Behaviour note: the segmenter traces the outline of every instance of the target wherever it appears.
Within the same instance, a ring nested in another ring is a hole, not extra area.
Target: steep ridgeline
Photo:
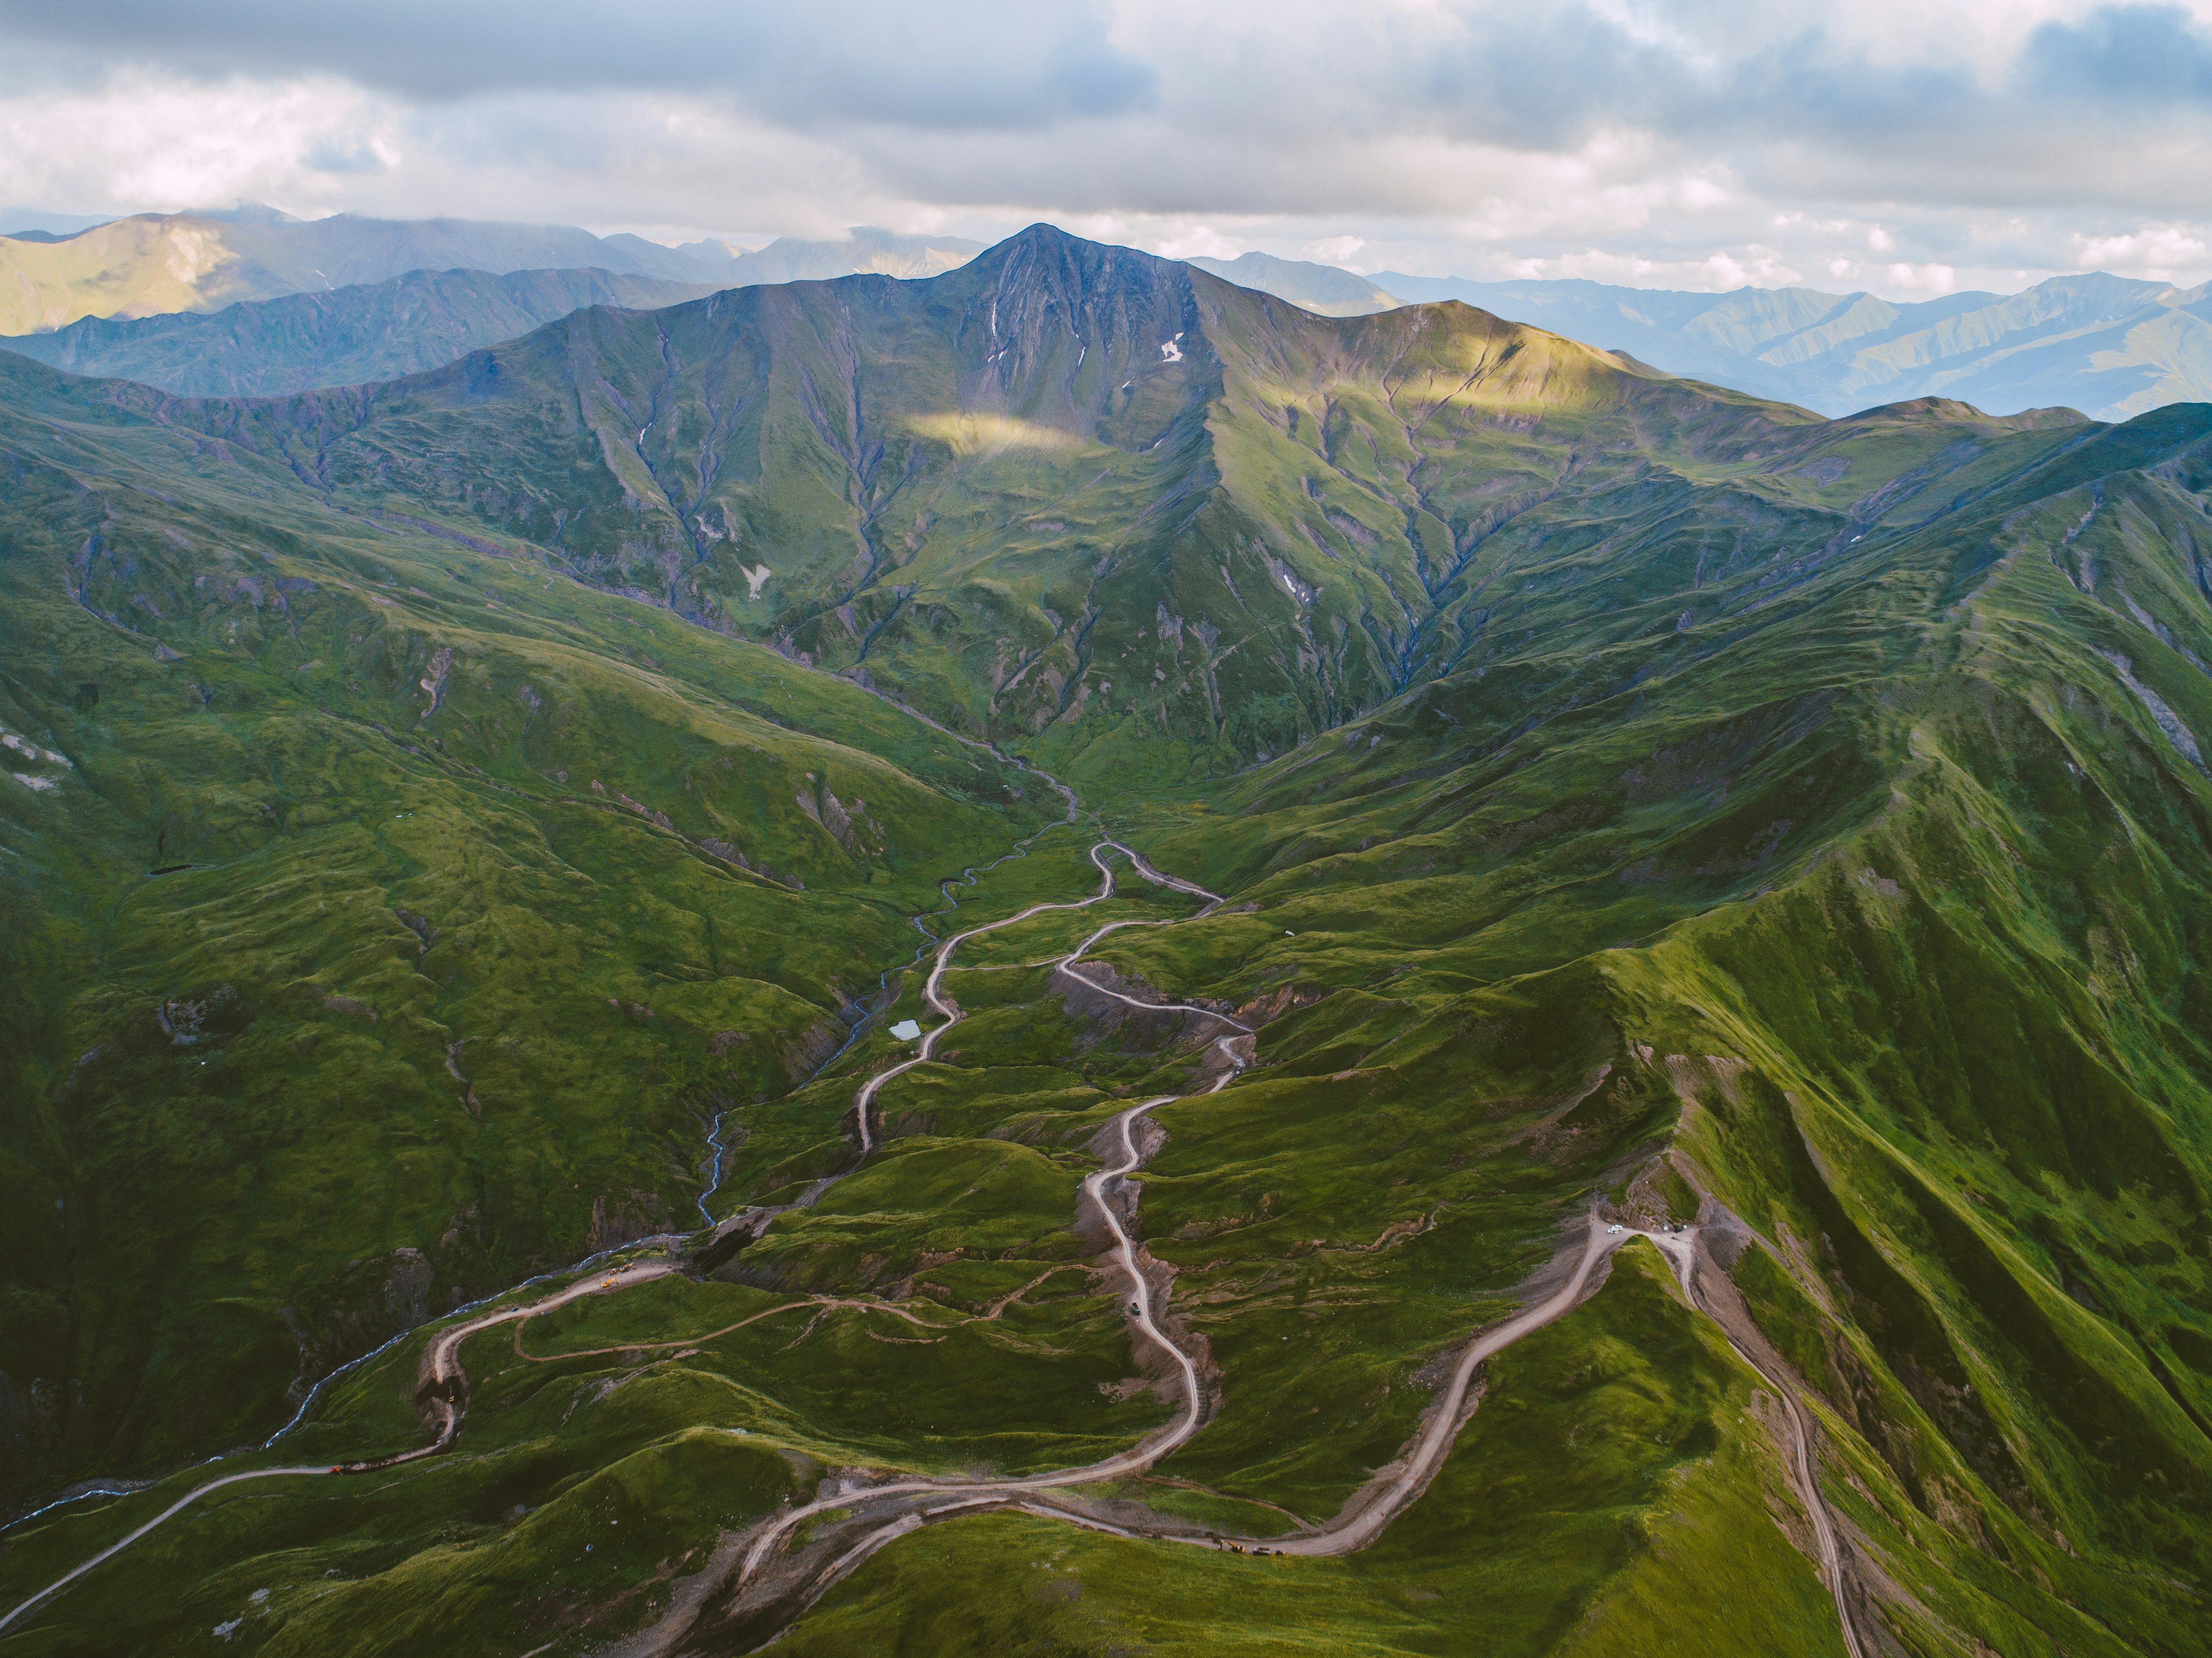
[[[1990,421],[1960,405],[1915,406],[1841,423],[1640,371],[1602,353],[1454,304],[1327,319],[1179,265],[1035,228],[949,275],[915,283],[863,277],[729,293],[647,315],[587,310],[517,343],[390,386],[281,403],[159,412],[288,464],[343,503],[395,503],[831,669],[860,669],[960,728],[1024,737],[1081,770],[1140,755],[1148,768],[1202,772],[1273,753],[1437,675],[1495,660],[1552,610],[1670,592],[1693,619],[1757,584],[1787,582],[1851,540],[1868,503],[1903,490],[1923,513],[1948,502],[1945,477],[2002,433],[2079,422],[2069,413]]]
[[[1315,1002],[1270,1038],[1295,1075],[1337,1083],[1325,1100],[1277,1096],[1263,1157],[1297,1163],[1371,1110],[1421,1145],[1439,1145],[1449,1116],[1410,1116],[1404,1100],[1493,1100],[1496,1073],[1547,1042],[1680,1102],[1667,1128],[1614,1165],[1614,1192],[1735,1230],[1733,1278],[1775,1360],[1808,1385],[1855,1539],[1847,1559],[1863,1620],[1929,1650],[2193,1651],[2212,1552],[2212,407],[2190,404],[2113,428],[1978,435],[1942,477],[1948,512],[1890,488],[1802,563],[1684,609],[1623,570],[1613,606],[1548,600],[1505,661],[1440,680],[1237,781],[1200,820],[1158,816],[1157,856],[1260,907],[1270,926],[1202,954],[1194,932],[1132,943],[1116,954],[1133,976],[1236,999],[1290,985]],[[1546,1124],[1556,1160],[1637,1129],[1620,1102]],[[1159,1246],[1201,1300],[1216,1281],[1210,1243]],[[1368,1207],[1348,1233],[1418,1216],[1411,1196]],[[1306,1231],[1313,1209],[1285,1199],[1286,1230]]]
[[[10,1011],[0,1036],[0,1503],[221,1448],[273,1430],[323,1375],[434,1312],[637,1234],[693,1224],[716,1162],[708,1137],[731,1107],[788,1089],[837,1048],[881,971],[915,947],[905,914],[938,903],[935,884],[1065,809],[1033,779],[866,695],[753,647],[386,516],[334,512],[289,471],[178,428],[119,419],[78,381],[5,357],[0,381],[0,958]]]
[[[187,396],[264,395],[391,379],[441,365],[482,347],[514,338],[586,305],[650,308],[698,297],[718,286],[586,270],[530,270],[496,275],[474,270],[416,270],[384,282],[233,305],[214,313],[178,312],[132,319],[85,318],[54,331],[0,339],[0,347],[76,374],[127,379]]]

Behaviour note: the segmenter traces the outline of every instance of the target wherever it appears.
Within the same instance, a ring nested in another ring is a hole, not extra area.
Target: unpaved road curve
[[[1692,1306],[1712,1321],[1737,1357],[1765,1381],[1781,1401],[1790,1426],[1790,1473],[1814,1529],[1821,1576],[1831,1593],[1850,1658],[1866,1658],[1849,1603],[1840,1552],[1832,1516],[1818,1483],[1813,1453],[1811,1428],[1793,1386],[1771,1371],[1734,1339],[1695,1286],[1695,1228],[1686,1233],[1669,1236],[1649,1235],[1675,1266],[1680,1284]]]
[[[1774,1388],[1790,1418],[1792,1429],[1794,1476],[1812,1523],[1821,1558],[1822,1573],[1829,1587],[1850,1658],[1865,1658],[1849,1604],[1839,1550],[1831,1516],[1817,1482],[1817,1473],[1811,1454],[1810,1430],[1793,1389],[1767,1374],[1752,1357],[1731,1340],[1731,1347]]]
[[[255,1479],[288,1476],[331,1476],[339,1470],[328,1466],[275,1467],[248,1471],[220,1477],[198,1487],[165,1509],[41,1590],[35,1593],[0,1618],[0,1631],[128,1546],[206,1494],[224,1486]]]
[[[447,1448],[458,1432],[465,1411],[465,1394],[453,1398],[453,1390],[465,1388],[465,1376],[459,1362],[459,1349],[468,1338],[485,1329],[537,1315],[590,1296],[613,1293],[671,1273],[676,1269],[668,1262],[639,1261],[592,1274],[562,1291],[535,1302],[512,1304],[441,1332],[426,1351],[421,1367],[424,1384],[434,1390],[428,1403],[439,1430],[432,1443],[388,1457],[346,1466],[346,1472],[364,1472],[388,1467],[431,1456]]]
[[[1811,1519],[1820,1557],[1820,1573],[1830,1590],[1850,1658],[1866,1658],[1850,1611],[1838,1544],[1812,1460],[1810,1431],[1792,1388],[1769,1373],[1729,1335],[1694,1286],[1697,1229],[1667,1234],[1626,1229],[1618,1235],[1609,1233],[1592,1212],[1589,1246],[1571,1280],[1552,1297],[1480,1337],[1463,1357],[1445,1397],[1445,1407],[1437,1411],[1405,1473],[1394,1481],[1387,1495],[1345,1524],[1310,1536],[1270,1540],[1265,1545],[1284,1554],[1319,1556],[1347,1553],[1371,1540],[1421,1490],[1428,1473],[1448,1448],[1474,1364],[1573,1308],[1596,1261],[1631,1237],[1640,1236],[1653,1243],[1668,1260],[1691,1306],[1711,1320],[1736,1355],[1777,1392],[1791,1424],[1791,1477]]]
[[[1133,1134],[1135,1123],[1159,1106],[1187,1096],[1170,1095],[1145,1101],[1119,1114],[1108,1127],[1120,1139],[1121,1160],[1085,1177],[1080,1193],[1102,1215],[1115,1241],[1113,1254],[1130,1282],[1136,1327],[1174,1361],[1182,1376],[1183,1407],[1174,1422],[1129,1450],[1093,1463],[1019,1479],[986,1482],[921,1479],[888,1483],[817,1501],[781,1515],[756,1538],[738,1575],[740,1584],[751,1576],[791,1529],[818,1515],[891,1497],[929,1494],[959,1499],[942,1508],[907,1515],[878,1529],[834,1564],[815,1586],[817,1592],[883,1544],[921,1523],[924,1518],[980,1506],[999,1506],[1024,1494],[1113,1478],[1143,1470],[1188,1440],[1200,1426],[1203,1397],[1194,1359],[1161,1329],[1155,1319],[1152,1289],[1136,1259],[1134,1244],[1106,1196],[1108,1185],[1133,1171],[1144,1161]],[[1242,1035],[1217,1037],[1214,1046],[1230,1060],[1230,1067],[1206,1092],[1218,1092],[1237,1076],[1248,1060],[1234,1050]]]
[[[800,1611],[879,1549],[926,1523],[982,1509],[1008,1508],[1123,1536],[1146,1536],[1061,1509],[1025,1503],[1024,1497],[1146,1471],[1196,1433],[1203,1408],[1195,1363],[1154,1322],[1150,1288],[1136,1265],[1133,1245],[1103,1194],[1106,1182],[1131,1172],[1140,1162],[1131,1130],[1138,1118],[1179,1096],[1146,1101],[1117,1117],[1122,1146],[1121,1163],[1086,1178],[1082,1190],[1105,1217],[1115,1239],[1115,1255],[1134,1284],[1138,1327],[1173,1358],[1182,1375],[1183,1410],[1169,1427],[1125,1453],[1096,1462],[1042,1475],[992,1482],[922,1479],[893,1482],[821,1499],[778,1516],[755,1539],[736,1575],[739,1588],[760,1571],[780,1542],[808,1519],[888,1497],[934,1496],[949,1499],[936,1506],[915,1508],[872,1529],[811,1577],[798,1598]],[[1568,1281],[1559,1291],[1481,1335],[1468,1348],[1401,1474],[1378,1497],[1337,1523],[1291,1538],[1239,1539],[1282,1553],[1322,1557],[1349,1553],[1367,1543],[1419,1495],[1455,1436],[1468,1384],[1480,1361],[1571,1310],[1579,1302],[1595,1265],[1632,1234],[1611,1235],[1593,1214],[1586,1242]],[[1156,1540],[1214,1548],[1212,1536],[1151,1533]],[[1216,1044],[1232,1057],[1235,1037],[1224,1036]],[[1206,1091],[1218,1091],[1237,1074],[1231,1070]]]
[[[1348,1553],[1365,1546],[1418,1497],[1456,1437],[1466,1394],[1477,1366],[1489,1357],[1575,1309],[1595,1266],[1624,1237],[1609,1235],[1594,1212],[1589,1218],[1586,1246],[1570,1278],[1558,1291],[1479,1336],[1463,1353],[1403,1469],[1382,1494],[1351,1516],[1316,1533],[1266,1542],[1265,1546],[1287,1555],[1331,1556]]]
[[[945,1020],[925,1035],[915,1057],[877,1072],[864,1084],[856,1098],[859,1137],[863,1157],[875,1148],[868,1113],[882,1087],[890,1080],[932,1060],[939,1040],[965,1016],[962,1009],[942,996],[942,981],[955,951],[965,941],[1015,925],[1041,914],[1087,908],[1114,896],[1116,885],[1112,870],[1100,854],[1109,847],[1123,852],[1143,879],[1210,900],[1208,908],[1222,902],[1218,896],[1158,872],[1139,856],[1113,841],[1102,841],[1091,849],[1090,857],[1103,878],[1098,892],[1078,901],[1039,902],[1008,917],[949,935],[939,946],[922,991],[925,1002]],[[1113,926],[1095,933],[1055,966],[1064,969]],[[1162,924],[1126,922],[1117,926]]]
[[[331,1476],[377,1471],[430,1456],[449,1446],[465,1413],[465,1403],[443,1390],[429,1400],[440,1431],[430,1444],[385,1458],[335,1465],[297,1466],[250,1470],[219,1477],[198,1485],[157,1515],[0,1617],[1,1631],[213,1491],[242,1482],[283,1476]],[[550,1309],[588,1296],[619,1291],[674,1270],[665,1263],[641,1262],[592,1273],[565,1289],[539,1301],[506,1307],[441,1333],[426,1353],[422,1368],[425,1382],[441,1390],[465,1385],[458,1351],[468,1337],[484,1329]]]

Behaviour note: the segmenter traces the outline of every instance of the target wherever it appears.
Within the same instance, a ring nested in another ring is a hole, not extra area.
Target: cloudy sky
[[[748,243],[865,223],[992,238],[1036,219],[1170,254],[1267,252],[1430,275],[1563,276],[1701,289],[1793,283],[1919,298],[1965,287],[2012,290],[2056,272],[2096,269],[2193,283],[2212,278],[2212,3],[2117,5],[2073,0],[404,0],[321,8],[287,0],[0,0],[0,207],[84,215],[266,201],[296,214],[449,215],[570,222],[679,240],[708,233]]]

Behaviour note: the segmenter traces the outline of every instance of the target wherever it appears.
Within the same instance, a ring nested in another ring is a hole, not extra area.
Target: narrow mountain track
[[[424,1459],[449,1448],[457,1435],[465,1410],[465,1377],[459,1364],[459,1348],[469,1336],[495,1326],[534,1315],[589,1296],[614,1293],[676,1271],[668,1262],[635,1262],[597,1272],[543,1299],[501,1309],[440,1332],[423,1357],[418,1397],[425,1397],[438,1431],[429,1444],[384,1457],[329,1465],[297,1465],[242,1471],[204,1481],[157,1515],[0,1616],[0,1632],[210,1492],[243,1482],[283,1477],[330,1478],[374,1472]]]
[[[1140,1472],[1188,1440],[1203,1421],[1204,1395],[1195,1361],[1157,1322],[1152,1289],[1137,1259],[1135,1243],[1106,1195],[1110,1186],[1139,1167],[1144,1160],[1133,1133],[1134,1125],[1158,1107],[1189,1096],[1168,1095],[1148,1099],[1117,1114],[1108,1128],[1120,1141],[1121,1160],[1085,1178],[1081,1194],[1102,1216],[1112,1237],[1115,1260],[1129,1281],[1134,1327],[1168,1357],[1180,1373],[1184,1403],[1174,1420],[1128,1450],[1095,1462],[1042,1474],[999,1481],[917,1479],[896,1481],[823,1499],[784,1512],[763,1528],[747,1552],[738,1578],[740,1585],[759,1570],[774,1550],[794,1528],[818,1516],[896,1497],[959,1497],[953,1508],[929,1510],[930,1515],[1011,1502],[1025,1495]],[[1245,1036],[1222,1036],[1212,1044],[1229,1060],[1229,1066],[1206,1093],[1218,1092],[1243,1070],[1249,1059],[1234,1051]],[[866,1546],[840,1559],[811,1588],[816,1594],[873,1549]],[[919,1523],[917,1514],[908,1514],[871,1533],[876,1546]]]
[[[1867,1658],[1848,1600],[1847,1587],[1835,1525],[1818,1483],[1811,1425],[1794,1386],[1774,1372],[1736,1340],[1696,1284],[1696,1228],[1674,1236],[1650,1235],[1675,1267],[1680,1284],[1692,1306],[1712,1321],[1737,1357],[1775,1391],[1791,1430],[1787,1458],[1789,1476],[1806,1509],[1814,1533],[1823,1582],[1831,1592],[1849,1658]]]
[[[615,1293],[678,1272],[673,1261],[633,1260],[598,1270],[544,1297],[498,1308],[439,1331],[422,1356],[417,1393],[436,1431],[428,1443],[387,1456],[340,1463],[243,1471],[208,1480],[101,1552],[0,1616],[0,1632],[135,1542],[214,1491],[247,1480],[279,1477],[331,1477],[379,1471],[436,1456],[453,1445],[466,1412],[466,1378],[459,1357],[463,1343],[483,1330],[531,1318],[585,1297]],[[929,1033],[915,1058],[872,1074],[855,1102],[861,1160],[875,1148],[868,1110],[884,1083],[930,1059],[937,1042],[964,1014],[940,993],[944,973],[959,944],[1049,911],[1086,908],[1115,896],[1114,871],[1100,854],[1109,848],[1122,853],[1145,880],[1209,900],[1207,911],[1222,901],[1214,894],[1157,871],[1138,853],[1114,841],[1101,841],[1090,854],[1102,878],[1099,891],[1081,900],[1033,905],[1015,915],[954,934],[938,944],[924,997],[945,1021]],[[296,1426],[322,1389],[322,1383],[268,1445]],[[985,869],[1024,854],[1045,830],[1039,830]],[[1065,968],[1113,927],[1093,933],[1055,966]],[[803,1202],[811,1202],[860,1165],[816,1183]],[[1048,775],[1045,780],[1069,800],[1069,821],[1076,815],[1075,796]],[[623,1248],[674,1242],[677,1235],[664,1235]],[[1175,1009],[1235,1023],[1206,1009]],[[365,1363],[394,1345],[388,1342],[355,1363]],[[943,889],[951,908],[958,907],[947,882]],[[953,879],[973,882],[976,871]],[[586,1267],[604,1257],[597,1254],[580,1265]],[[1138,1111],[1176,1096],[1162,1096]]]
[[[957,1005],[943,995],[942,982],[953,955],[961,944],[1047,913],[1085,909],[1112,897],[1116,888],[1112,870],[1098,855],[1109,843],[1103,841],[1091,849],[1091,859],[1102,875],[1099,891],[1081,900],[1035,903],[1013,915],[951,934],[939,943],[922,991],[925,1003],[945,1021],[926,1033],[915,1056],[874,1072],[860,1089],[855,1101],[859,1145],[863,1157],[874,1149],[875,1142],[868,1114],[884,1084],[933,1059],[938,1043],[965,1015]],[[1071,960],[1091,942],[1088,940],[1066,959]]]
[[[1204,1424],[1206,1395],[1197,1358],[1164,1327],[1154,1288],[1114,1197],[1146,1159],[1137,1127],[1160,1107],[1222,1091],[1255,1060],[1255,1032],[1233,1016],[1187,1002],[1149,1002],[1101,984],[1078,967],[1099,940],[1126,926],[1170,926],[1210,916],[1225,900],[1199,885],[1161,872],[1131,847],[1106,836],[1089,850],[1101,884],[1086,898],[1031,904],[1014,914],[951,934],[936,944],[922,999],[939,1018],[913,1056],[872,1072],[856,1092],[854,1115],[858,1155],[850,1166],[811,1187],[803,1205],[861,1167],[877,1145],[871,1114],[885,1084],[933,1060],[939,1042],[966,1015],[942,987],[960,944],[1048,913],[1084,910],[1115,896],[1117,882],[1107,853],[1121,853],[1139,879],[1206,901],[1195,914],[1178,920],[1109,921],[1049,963],[1053,975],[1137,1010],[1212,1022],[1227,1029],[1206,1042],[1221,1069],[1200,1095],[1158,1095],[1121,1110],[1101,1132],[1114,1160],[1083,1179],[1078,1204],[1094,1209],[1109,1236],[1112,1263],[1127,1282],[1133,1340],[1151,1344],[1174,1372],[1182,1401],[1173,1418],[1125,1451],[1073,1467],[1006,1479],[916,1477],[853,1490],[784,1510],[761,1525],[720,1583],[682,1598],[681,1608],[615,1649],[635,1658],[676,1650],[710,1599],[772,1624],[768,1641],[884,1546],[926,1525],[994,1510],[1014,1510],[1122,1537],[1315,1558],[1346,1555],[1368,1545],[1424,1492],[1464,1424],[1468,1393],[1483,1361],[1580,1305],[1598,1264],[1629,1237],[1646,1236],[1671,1260],[1693,1309],[1713,1316],[1692,1284],[1696,1236],[1609,1230],[1593,1209],[1583,1242],[1560,1256],[1565,1279],[1552,1294],[1475,1337],[1462,1351],[1410,1449],[1382,1485],[1364,1489],[1334,1521],[1262,1540],[1196,1531],[1176,1521],[1156,1529],[1115,1525],[1049,1501],[1069,1488],[1143,1473],[1190,1440]],[[467,1408],[466,1379],[459,1354],[469,1337],[594,1296],[617,1293],[678,1272],[673,1261],[640,1260],[596,1270],[550,1295],[489,1310],[440,1331],[422,1353],[417,1395],[436,1431],[430,1442],[390,1456],[332,1466],[247,1470],[208,1481],[0,1618],[6,1628],[210,1492],[240,1482],[276,1477],[327,1477],[382,1470],[436,1456],[454,1444]],[[1817,1485],[1807,1423],[1794,1396],[1729,1338],[1729,1345],[1780,1394],[1793,1430],[1792,1478],[1807,1505],[1850,1658],[1865,1658],[1848,1608],[1835,1531]],[[816,1561],[789,1561],[788,1546],[803,1527],[840,1514],[866,1527],[854,1537],[844,1521],[831,1528],[836,1546]],[[755,1316],[804,1307],[871,1309],[867,1302],[819,1297]]]
[[[207,1481],[39,1592],[26,1599],[0,1619],[0,1631],[3,1631],[35,1607],[52,1597],[210,1493],[227,1486],[262,1479],[296,1476],[330,1476],[339,1472],[334,1467],[298,1466],[243,1471]]]
[[[634,1240],[499,1291],[487,1300],[495,1301],[544,1279],[582,1272],[587,1275],[540,1300],[510,1304],[440,1332],[423,1357],[417,1396],[424,1399],[437,1430],[430,1443],[381,1458],[327,1465],[303,1465],[244,1471],[207,1480],[144,1523],[0,1616],[2,1632],[102,1564],[213,1491],[245,1481],[278,1477],[333,1477],[383,1469],[433,1456],[452,1446],[466,1411],[465,1376],[459,1364],[459,1349],[469,1336],[504,1323],[521,1321],[587,1296],[612,1293],[678,1271],[672,1262],[634,1261],[604,1269],[599,1264],[621,1254],[680,1242],[685,1235],[669,1233]],[[929,914],[940,915],[957,909],[955,884],[972,885],[980,875],[1026,854],[1046,833],[1077,818],[1078,801],[1073,791],[1048,774],[1006,755],[994,745],[947,732],[944,733],[1037,776],[1067,801],[1066,816],[1021,839],[990,864],[967,869],[939,884],[948,907]],[[293,1416],[259,1447],[265,1452],[299,1425],[331,1383],[376,1359],[416,1333],[416,1326],[330,1372],[316,1382]],[[702,1216],[714,1224],[704,1206],[720,1178],[720,1124],[710,1129],[708,1181],[700,1199]],[[1092,898],[1060,908],[1080,908],[1111,895],[1112,873],[1101,863],[1105,888]],[[816,1073],[833,1064],[861,1033],[859,1027]],[[1154,872],[1146,878],[1187,891],[1197,890]],[[927,944],[910,963],[885,973],[907,971],[928,952]],[[1139,856],[1114,842],[1140,868],[1150,870]],[[852,1171],[847,1169],[817,1185],[822,1190]],[[87,1491],[83,1497],[129,1493]],[[893,698],[879,699],[911,714]],[[915,923],[921,927],[929,916],[917,915]],[[934,730],[945,729],[916,714]]]

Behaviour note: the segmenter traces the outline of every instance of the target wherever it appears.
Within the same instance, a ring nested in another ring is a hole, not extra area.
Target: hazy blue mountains
[[[416,271],[383,282],[236,304],[214,313],[179,312],[138,319],[82,318],[62,330],[7,339],[3,347],[75,374],[127,379],[190,396],[275,394],[394,378],[446,362],[478,348],[525,334],[581,307],[599,304],[646,310],[714,292],[713,286],[581,268],[492,274],[477,270]]]
[[[1838,295],[1808,288],[1744,288],[1722,295],[1616,287],[1587,281],[1480,282],[1382,271],[1371,280],[1408,302],[1456,299],[1642,360],[1662,369],[1837,415],[1923,396],[1951,397],[1996,414],[2063,404],[2105,420],[2123,420],[2163,404],[2212,398],[2212,291],[2094,274],[2053,278],[2014,296],[1972,292],[1901,305],[1862,293]]]
[[[141,317],[179,311],[212,311],[234,303],[381,282],[413,271],[468,269],[501,274],[521,270],[589,270],[724,287],[872,271],[903,276],[932,275],[972,258],[980,244],[862,228],[832,240],[780,240],[750,254],[710,240],[672,248],[628,233],[601,238],[578,228],[445,219],[396,222],[347,214],[305,222],[261,206],[227,212],[136,216],[66,234],[39,230],[0,238],[0,334],[24,334],[64,326],[82,317]]]

